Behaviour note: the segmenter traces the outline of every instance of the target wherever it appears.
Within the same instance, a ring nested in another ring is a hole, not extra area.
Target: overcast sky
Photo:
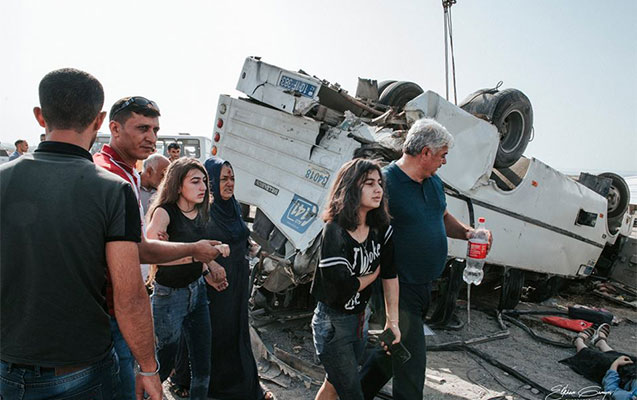
[[[43,75],[54,69],[70,66],[89,71],[103,83],[106,94],[105,111],[120,97],[140,94],[156,101],[162,110],[161,133],[187,132],[210,136],[219,93],[238,94],[234,90],[245,56],[260,55],[264,61],[292,70],[301,69],[355,92],[358,77],[415,81],[425,89],[445,93],[443,17],[441,0],[369,0],[175,1],[5,0],[0,3],[0,42],[3,56],[0,65],[0,141],[12,143],[21,137],[36,145],[41,131],[31,113],[37,102],[37,86]],[[535,137],[525,152],[562,171],[596,171],[637,172],[637,1],[459,0],[452,10],[459,99],[480,88],[493,87],[501,79],[506,87],[520,88],[530,99],[534,109]]]

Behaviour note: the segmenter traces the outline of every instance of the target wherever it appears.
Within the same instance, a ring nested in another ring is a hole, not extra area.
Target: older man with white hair
[[[169,159],[162,155],[157,153],[155,153],[148,157],[143,163],[143,168],[141,176],[141,181],[140,199],[145,213],[149,212],[148,211],[151,200],[156,192],[158,187],[162,180],[165,174],[165,172],[170,163]]]
[[[421,399],[424,386],[426,362],[426,348],[423,324],[430,302],[431,283],[442,274],[447,256],[447,237],[466,240],[471,236],[473,229],[459,221],[447,211],[443,182],[435,173],[446,161],[446,156],[453,143],[453,137],[441,124],[431,119],[422,119],[415,122],[409,131],[403,147],[403,157],[384,168],[383,172],[394,234],[394,257],[400,285],[399,304],[399,321],[389,321],[398,325],[402,334],[401,341],[411,354],[411,358],[403,364],[387,356],[381,349],[365,364],[362,373],[362,384],[366,399],[372,399],[393,375],[393,398],[397,400]]]

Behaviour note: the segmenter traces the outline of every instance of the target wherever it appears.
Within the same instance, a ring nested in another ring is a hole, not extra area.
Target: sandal
[[[170,392],[171,393],[176,396],[180,398],[189,398],[190,396],[189,388],[183,386],[175,383],[170,379],[168,381],[168,388]]]
[[[592,338],[591,339],[591,343],[594,345],[601,340],[607,340],[608,337],[610,333],[610,325],[607,323],[603,323],[596,329],[594,334]]]
[[[579,338],[583,340],[583,341],[585,345],[587,341],[591,340],[594,336],[596,331],[593,327],[589,327],[589,328],[579,332],[577,336],[573,339],[573,345],[575,345],[575,341]]]

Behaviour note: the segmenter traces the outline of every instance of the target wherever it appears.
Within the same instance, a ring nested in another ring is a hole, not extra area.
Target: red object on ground
[[[562,317],[551,316],[549,317],[543,317],[542,320],[543,322],[547,323],[576,332],[580,332],[592,326],[594,323],[579,319],[570,319]]]

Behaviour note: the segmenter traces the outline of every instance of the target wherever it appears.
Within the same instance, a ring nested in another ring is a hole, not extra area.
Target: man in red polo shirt
[[[137,198],[143,227],[144,212],[140,200],[140,176],[135,166],[138,160],[143,160],[155,152],[160,112],[156,103],[140,96],[121,98],[112,107],[109,115],[111,136],[110,143],[102,148],[100,152],[94,155],[94,163],[121,177],[130,183]],[[142,241],[139,245],[140,263],[159,264],[170,262],[180,258],[191,256],[198,260],[207,262],[217,257],[221,251],[224,255],[229,251],[226,246],[217,241],[202,240],[195,243],[177,243],[145,239],[142,235]],[[119,398],[124,399],[134,398],[135,378],[132,355],[121,333],[112,308],[112,287],[107,285],[107,301],[111,318],[111,329],[115,346],[120,362],[120,383]]]

